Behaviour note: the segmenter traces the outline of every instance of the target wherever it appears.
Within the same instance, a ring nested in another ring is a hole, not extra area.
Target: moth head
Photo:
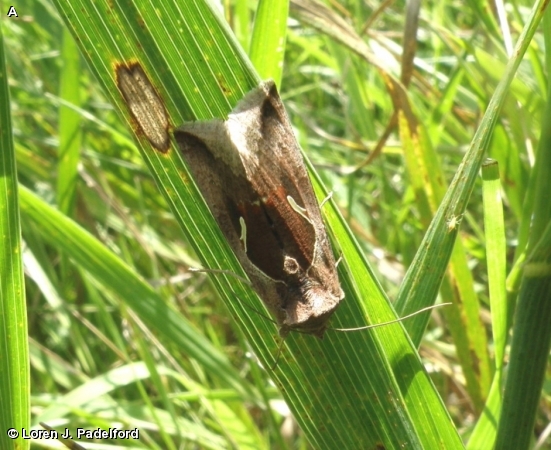
[[[314,282],[307,277],[299,286],[293,288],[287,285],[280,286],[280,289],[285,289],[286,293],[280,292],[282,298],[285,298],[285,306],[283,309],[283,320],[279,321],[281,325],[279,332],[280,336],[284,337],[291,331],[307,334],[311,334],[321,339],[324,334],[331,316],[337,308],[340,302],[345,297],[343,292],[337,284],[337,292],[335,292],[328,286]]]

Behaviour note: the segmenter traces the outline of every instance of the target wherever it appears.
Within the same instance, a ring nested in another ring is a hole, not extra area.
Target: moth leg
[[[329,201],[332,197],[333,195],[333,191],[331,191],[320,204],[320,209],[322,209],[325,203]]]

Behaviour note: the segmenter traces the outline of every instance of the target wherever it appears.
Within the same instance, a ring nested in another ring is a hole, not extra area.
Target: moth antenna
[[[205,269],[189,267],[188,270],[191,272],[197,272],[210,273],[221,274],[230,275],[236,278],[242,282],[250,286],[252,286],[251,282],[243,277],[230,270],[220,269]]]
[[[342,254],[338,259],[335,264],[335,268],[337,268],[340,263],[342,262],[343,258]]]
[[[383,326],[403,321],[414,316],[432,309],[438,308],[438,307],[451,305],[453,303],[441,303],[443,304],[434,305],[427,307],[421,309],[415,312],[400,318],[390,321],[359,327],[342,329],[344,328],[327,328],[330,330],[338,331],[342,332],[357,331]]]
[[[87,450],[82,446],[76,442],[72,440],[67,439],[63,439],[58,437],[57,439],[68,448],[72,450]],[[57,432],[55,429],[46,424],[40,421],[40,425],[48,431]]]
[[[333,195],[333,191],[330,191],[323,201],[320,204],[320,209],[322,209],[325,204],[326,203],[331,199]]]

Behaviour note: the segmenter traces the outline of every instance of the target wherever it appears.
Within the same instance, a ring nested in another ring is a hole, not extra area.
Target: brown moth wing
[[[329,318],[344,295],[340,287],[333,256],[326,234],[318,204],[287,115],[273,82],[267,81],[249,93],[239,102],[226,121],[214,120],[185,124],[175,131],[176,140],[210,209],[260,297],[277,318],[282,336],[295,329],[322,337]]]

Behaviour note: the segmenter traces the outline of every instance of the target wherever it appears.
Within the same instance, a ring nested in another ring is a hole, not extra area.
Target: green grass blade
[[[8,89],[5,54],[3,50],[4,42],[2,30],[0,26],[0,200],[0,234],[2,241],[0,248],[0,343],[2,350],[0,354],[0,396],[2,405],[0,409],[0,447],[7,450],[29,448],[29,441],[21,437],[22,430],[29,430],[30,408],[30,389],[27,317],[22,260],[22,247],[17,186],[17,179],[10,108],[10,97]],[[12,428],[17,434],[11,438],[6,433]]]
[[[249,55],[251,61],[262,80],[270,78],[274,80],[279,87],[281,83],[283,68],[283,61],[285,48],[289,7],[289,0],[264,0],[259,2],[256,14],[254,27]]]
[[[494,337],[495,367],[496,371],[495,375],[501,386],[501,378],[503,374],[503,366],[507,341],[507,319],[509,314],[507,308],[507,300],[505,283],[506,265],[506,243],[503,212],[503,205],[501,199],[501,186],[497,162],[489,160],[482,165],[483,191],[485,214],[485,231],[487,244],[489,289],[492,314],[492,329]]]
[[[80,159],[80,150],[82,143],[81,123],[82,119],[78,112],[66,106],[60,106],[60,129],[59,133],[60,149],[57,182],[57,202],[61,211],[72,216],[78,178],[78,163]],[[64,101],[76,106],[80,106],[80,84],[74,81],[80,79],[80,55],[76,44],[67,30],[65,30],[63,40],[63,67],[60,96]]]
[[[503,367],[508,334],[507,319],[508,315],[507,306],[507,296],[505,286],[506,264],[506,247],[503,210],[503,205],[501,199],[501,187],[498,166],[494,160],[487,160],[482,167],[484,209],[486,244],[489,286],[492,317],[492,329],[494,337],[495,373],[485,407],[468,442],[468,448],[473,450],[493,446],[497,432],[502,403],[503,381]]]

